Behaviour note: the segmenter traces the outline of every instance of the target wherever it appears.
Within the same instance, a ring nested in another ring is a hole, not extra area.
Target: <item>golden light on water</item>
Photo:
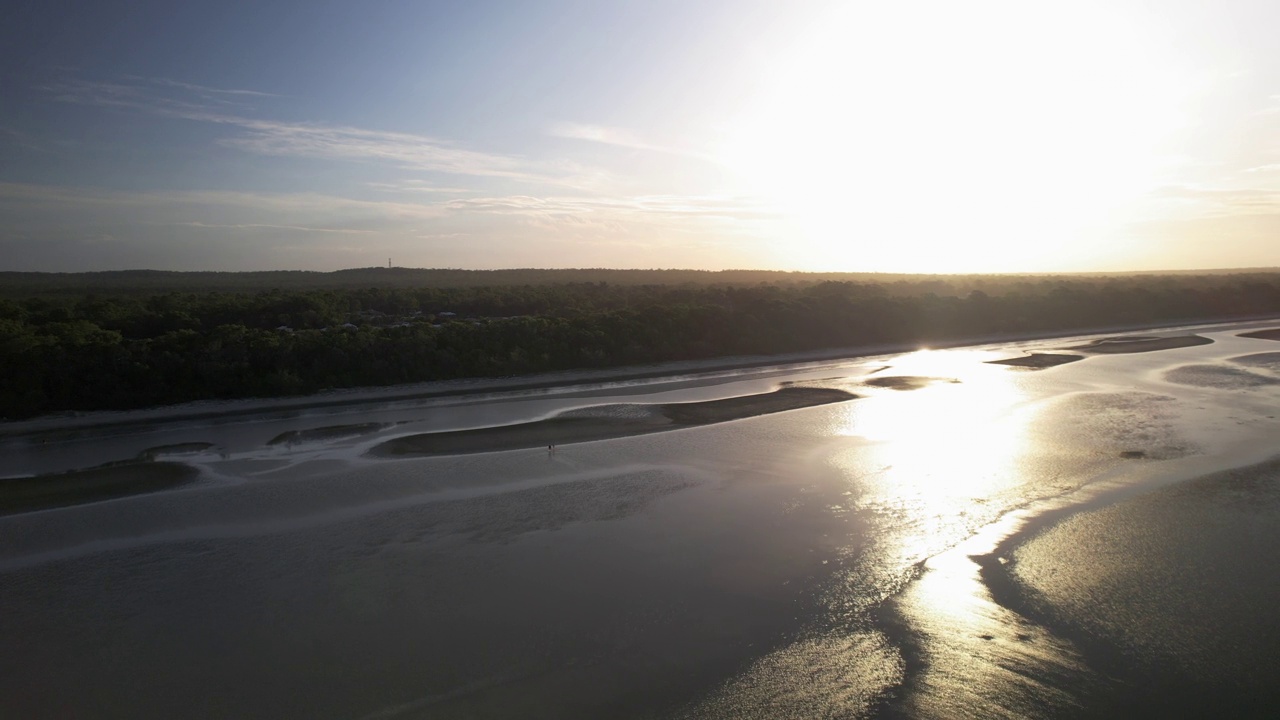
[[[834,460],[859,488],[858,504],[864,508],[889,513],[917,526],[902,552],[915,561],[938,551],[938,543],[958,530],[962,536],[988,521],[984,514],[972,511],[974,499],[998,496],[1005,485],[1013,489],[1020,481],[1019,461],[1027,449],[1027,428],[1034,409],[1022,406],[1025,397],[1016,382],[1016,371],[983,363],[998,356],[984,351],[924,351],[894,359],[889,370],[868,376],[866,380],[899,377],[932,379],[923,387],[911,391],[868,387],[864,398],[846,405],[843,419],[833,433],[865,441],[845,449]]]
[[[1042,687],[1019,670],[1075,671],[1073,654],[1037,628],[1019,622],[1015,615],[993,601],[973,558],[988,554],[1019,520],[1010,510],[1025,503],[1028,474],[1038,470],[1033,458],[1043,450],[1042,403],[1024,389],[1028,372],[986,363],[1008,354],[974,350],[921,351],[888,360],[886,368],[861,378],[867,385],[860,400],[843,405],[846,412],[832,432],[850,442],[830,459],[848,480],[852,501],[871,523],[881,525],[877,544],[858,551],[872,555],[871,567],[916,567],[903,592],[886,594],[883,599],[921,631],[919,651],[927,658],[919,703],[911,712],[928,717],[970,717],[969,708],[984,708],[983,717],[1020,717],[1026,714],[990,708],[990,697],[1018,698],[1028,685],[1037,691]],[[849,594],[861,585],[850,580],[829,601],[834,606],[860,606]],[[892,377],[932,379],[928,384],[893,382]],[[896,391],[895,386],[920,388]]]

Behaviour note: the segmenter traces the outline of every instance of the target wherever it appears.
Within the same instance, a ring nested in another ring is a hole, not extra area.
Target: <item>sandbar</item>
[[[617,438],[716,423],[855,399],[856,395],[840,389],[807,387],[786,387],[773,392],[701,402],[658,404],[627,404],[600,406],[567,412],[544,420],[494,427],[420,434],[391,439],[372,448],[368,454],[375,456],[434,455],[451,455],[544,447]]]
[[[1272,328],[1263,330],[1241,333],[1238,335],[1239,337],[1272,340],[1280,340],[1280,328]]]
[[[199,474],[197,469],[185,464],[168,462],[125,461],[69,472],[0,480],[0,515],[13,514],[73,505],[168,489],[184,484]]]
[[[907,391],[920,389],[936,383],[958,383],[958,380],[951,378],[945,378],[914,376],[880,376],[863,381],[863,385],[893,389],[901,391]]]
[[[988,361],[988,364],[997,364],[1034,369],[1042,369],[1056,366],[1084,359],[1082,355],[1050,353],[1031,353],[1027,355],[992,361]]]
[[[158,446],[146,449],[139,453],[137,460],[141,461],[154,460],[158,457],[172,455],[183,455],[199,453],[214,447],[213,443],[205,442],[187,442]]]
[[[346,437],[352,437],[376,432],[390,426],[385,423],[364,423],[321,427],[302,430],[288,431],[280,434],[268,441],[267,445],[290,444],[340,439]]]
[[[1097,340],[1086,344],[1064,348],[1069,350],[1100,354],[1124,354],[1149,352],[1210,344],[1214,343],[1212,339],[1197,335],[1179,335],[1177,336],[1122,336]]]

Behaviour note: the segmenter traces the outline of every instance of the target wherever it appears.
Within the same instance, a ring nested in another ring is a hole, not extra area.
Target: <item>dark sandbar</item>
[[[1256,368],[1273,372],[1280,372],[1280,352],[1266,352],[1234,357],[1228,359],[1229,362],[1247,367]]]
[[[1142,336],[1123,336],[1101,339],[1082,345],[1069,347],[1064,349],[1099,354],[1124,354],[1149,352],[1210,344],[1214,343],[1212,339],[1196,335],[1185,335],[1168,337]]]
[[[352,437],[377,432],[391,425],[383,423],[362,423],[334,426],[330,426],[285,432],[278,435],[268,441],[268,445],[288,444],[329,440],[347,437]]]
[[[162,462],[126,461],[70,472],[0,480],[0,515],[20,513],[66,506],[168,489],[184,484],[198,475],[198,469],[180,463]]]
[[[368,454],[380,456],[421,455],[448,455],[534,448],[616,438],[715,423],[855,399],[856,395],[839,389],[804,387],[788,387],[769,393],[701,402],[646,405],[634,404],[603,406],[574,411],[544,420],[505,426],[413,435],[389,440],[371,449]]]
[[[997,364],[1034,369],[1040,369],[1052,367],[1084,359],[1081,355],[1046,353],[1031,353],[1031,354],[1007,359],[988,361],[988,364]]]
[[[1249,332],[1239,334],[1238,337],[1273,340],[1280,340],[1280,328],[1269,329]]]
[[[138,456],[137,460],[152,460],[157,457],[166,455],[189,454],[201,452],[214,447],[213,443],[205,442],[188,442],[152,447],[141,452]]]
[[[1208,364],[1197,364],[1177,367],[1165,372],[1165,379],[1171,382],[1190,386],[1229,389],[1246,389],[1269,386],[1280,384],[1280,379],[1236,367]]]
[[[917,390],[936,383],[959,383],[958,379],[914,376],[884,376],[869,379],[864,381],[864,385],[887,388],[903,391]]]

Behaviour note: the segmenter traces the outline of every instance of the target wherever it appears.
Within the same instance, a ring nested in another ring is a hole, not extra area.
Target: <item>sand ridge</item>
[[[653,405],[629,404],[601,406],[570,411],[547,419],[504,426],[419,434],[391,439],[372,448],[368,454],[379,457],[415,455],[451,455],[544,447],[617,438],[716,423],[856,399],[856,395],[840,389],[811,387],[786,387],[772,392],[709,401]]]
[[[1139,353],[1211,344],[1214,340],[1198,335],[1191,334],[1187,335],[1163,336],[1120,336],[1100,339],[1089,343],[1064,348],[1068,350],[1100,354],[1120,354]]]

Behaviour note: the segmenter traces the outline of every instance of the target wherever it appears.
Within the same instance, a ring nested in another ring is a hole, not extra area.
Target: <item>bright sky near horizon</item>
[[[0,270],[206,269],[332,269],[386,264],[425,267],[656,267],[929,272],[1093,271],[1280,266],[1280,3],[1269,0],[950,1],[867,2],[726,0],[412,2],[18,0],[0,31]]]

